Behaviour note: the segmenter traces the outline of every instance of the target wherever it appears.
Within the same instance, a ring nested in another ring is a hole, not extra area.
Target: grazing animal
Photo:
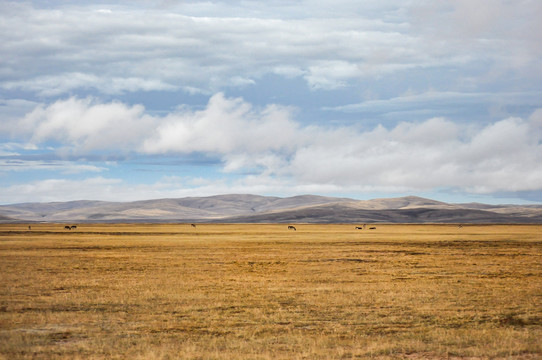
[[[196,225],[195,224],[191,224],[191,227],[196,228]]]
[[[289,231],[290,230],[292,230],[296,231],[296,228],[293,226],[288,226]]]
[[[71,226],[66,225],[64,228],[64,229],[71,230]]]
[[[28,226],[28,230],[31,230],[31,226]]]
[[[72,225],[71,228],[71,229],[75,229],[78,227],[76,225]]]
[[[377,229],[376,228],[376,227],[370,227],[369,230]]]
[[[463,227],[462,224],[459,224],[458,227],[460,229]]]
[[[364,228],[362,227],[355,227],[356,230],[361,230]]]

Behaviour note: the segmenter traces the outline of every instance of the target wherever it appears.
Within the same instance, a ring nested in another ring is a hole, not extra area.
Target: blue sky
[[[313,194],[362,199],[416,195],[452,202],[521,203],[542,202],[542,21],[542,2],[535,0],[486,0],[272,1],[82,1],[54,0],[46,1],[0,1],[0,204],[88,199],[116,201],[238,193],[284,196]]]

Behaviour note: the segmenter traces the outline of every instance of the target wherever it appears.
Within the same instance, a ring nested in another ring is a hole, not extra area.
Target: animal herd
[[[367,224],[363,224],[363,226],[356,226],[355,229],[358,230],[362,230],[366,229]],[[292,230],[296,231],[296,227],[289,225],[288,228],[288,230]],[[373,226],[374,227],[369,227],[369,230],[374,230],[377,228]]]
[[[361,226],[356,226],[355,229],[358,230],[365,230],[367,225],[366,224],[362,224],[364,225],[360,227]],[[369,230],[374,230],[377,228],[373,226],[374,227],[369,227]]]
[[[77,226],[75,225],[68,225],[64,226],[65,231],[66,230],[70,230],[77,229]],[[366,224],[363,224],[363,226],[356,226],[355,229],[358,230],[362,230],[366,229]],[[291,230],[295,231],[297,230],[295,226],[289,225],[287,230]],[[193,223],[189,225],[194,228],[197,228],[195,223],[194,225]],[[369,230],[373,230],[377,228],[375,227],[369,227]],[[31,229],[30,225],[29,227],[28,226],[29,230]]]
[[[68,230],[72,230],[77,228],[77,226],[75,225],[68,225],[64,226],[64,229]],[[356,226],[355,229],[358,230],[364,230],[367,228],[367,224],[363,224],[362,226]],[[296,231],[297,230],[295,226],[289,225],[288,228],[288,230],[292,230]],[[377,228],[373,226],[368,228],[370,230],[374,230]],[[464,225],[460,224],[459,223],[458,227],[460,230],[463,226]],[[191,227],[196,228],[196,225],[194,224],[190,224]],[[28,225],[28,229],[31,230],[31,227],[29,226]]]

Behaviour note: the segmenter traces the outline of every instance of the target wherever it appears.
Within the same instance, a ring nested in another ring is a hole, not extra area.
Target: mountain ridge
[[[43,203],[28,203],[5,205],[0,205],[0,222],[202,222],[223,222],[227,223],[252,222],[261,223],[265,222],[347,223],[372,222],[411,223],[542,223],[542,205],[492,205],[477,203],[462,204],[448,203],[416,196],[362,200],[340,197],[330,197],[315,195],[301,195],[281,198],[281,197],[246,194],[227,194],[202,197],[192,197],[143,200],[128,202],[116,202],[85,200]]]

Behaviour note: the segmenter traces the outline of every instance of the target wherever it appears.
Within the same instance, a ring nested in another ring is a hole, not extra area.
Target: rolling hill
[[[233,194],[204,197],[191,197],[175,199],[162,199],[128,202],[81,201],[43,203],[30,203],[6,205],[0,206],[0,222],[214,222],[237,223],[542,223],[542,205],[491,205],[474,203],[468,204],[451,204],[414,196],[395,198],[364,200],[306,195],[283,198],[277,197],[242,194]]]

